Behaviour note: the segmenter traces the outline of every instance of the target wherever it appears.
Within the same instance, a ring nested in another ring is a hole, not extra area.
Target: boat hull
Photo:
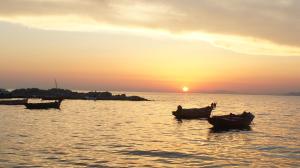
[[[27,109],[48,109],[52,108],[56,109],[60,109],[61,101],[54,101],[56,102],[41,103],[26,103],[25,105]]]
[[[255,116],[254,115],[250,113],[245,113],[238,115],[232,115],[234,114],[221,116],[216,116],[209,118],[208,117],[208,122],[215,128],[227,129],[234,128],[245,128],[249,127],[249,126],[252,122]]]
[[[209,107],[201,108],[189,109],[185,109],[174,111],[171,113],[178,119],[192,119],[205,118],[209,118],[213,109],[212,108],[208,106]]]

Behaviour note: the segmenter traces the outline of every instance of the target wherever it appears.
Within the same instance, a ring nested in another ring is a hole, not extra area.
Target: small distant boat
[[[25,105],[27,109],[49,109],[51,108],[60,109],[60,104],[61,106],[62,99],[58,100],[57,100],[53,102],[37,103],[26,103]]]
[[[216,108],[216,103],[211,103],[211,105],[206,107],[200,108],[183,109],[180,105],[178,106],[177,111],[173,111],[172,114],[178,119],[192,119],[205,118],[209,118],[211,114],[212,110]]]
[[[20,99],[16,100],[0,100],[0,105],[25,105],[28,101],[28,99]]]
[[[208,122],[216,128],[223,129],[237,128],[237,129],[250,127],[249,126],[255,117],[251,112],[243,112],[242,114],[238,114],[238,115],[233,114],[218,116],[214,116],[210,118],[208,118]]]

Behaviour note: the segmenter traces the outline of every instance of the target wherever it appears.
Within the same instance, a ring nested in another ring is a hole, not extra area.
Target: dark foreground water
[[[260,96],[238,95],[180,94],[136,93],[130,93],[156,100],[149,102],[107,101],[87,101],[67,100],[63,102],[61,110],[28,110],[21,106],[0,106],[0,167],[120,167],[231,167],[235,166],[250,167],[300,167],[300,97]],[[241,112],[245,110],[251,111],[256,115],[251,130],[240,131],[236,130],[224,132],[213,132],[210,125],[204,120],[184,120],[180,122],[174,119],[171,113],[179,103],[186,107],[195,107],[209,105],[213,101],[218,101],[218,106],[214,114],[226,114],[232,112]]]

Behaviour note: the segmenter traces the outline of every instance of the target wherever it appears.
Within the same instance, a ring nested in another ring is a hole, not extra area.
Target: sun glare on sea
[[[186,86],[185,85],[182,89],[183,92],[188,92],[189,90],[190,89]]]

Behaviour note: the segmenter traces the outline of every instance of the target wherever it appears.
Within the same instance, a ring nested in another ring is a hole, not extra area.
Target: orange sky
[[[142,0],[138,1],[131,0],[111,1],[83,1],[25,0],[29,8],[24,8],[24,1],[18,0],[4,1],[0,2],[0,77],[0,87],[7,88],[36,87],[46,88],[53,87],[53,78],[57,78],[62,88],[93,90],[154,91],[180,91],[183,86],[187,86],[194,92],[202,91],[223,90],[256,93],[276,93],[300,90],[300,44],[298,32],[300,26],[296,19],[300,16],[296,9],[297,1],[262,1],[245,2],[240,0],[228,2],[217,3],[213,0],[200,2],[195,0],[166,2],[157,0],[151,2]],[[243,14],[253,11],[253,15],[246,19]],[[292,27],[283,27],[282,24],[294,23]],[[219,9],[217,13],[212,9]],[[266,23],[262,24],[262,17]]]

